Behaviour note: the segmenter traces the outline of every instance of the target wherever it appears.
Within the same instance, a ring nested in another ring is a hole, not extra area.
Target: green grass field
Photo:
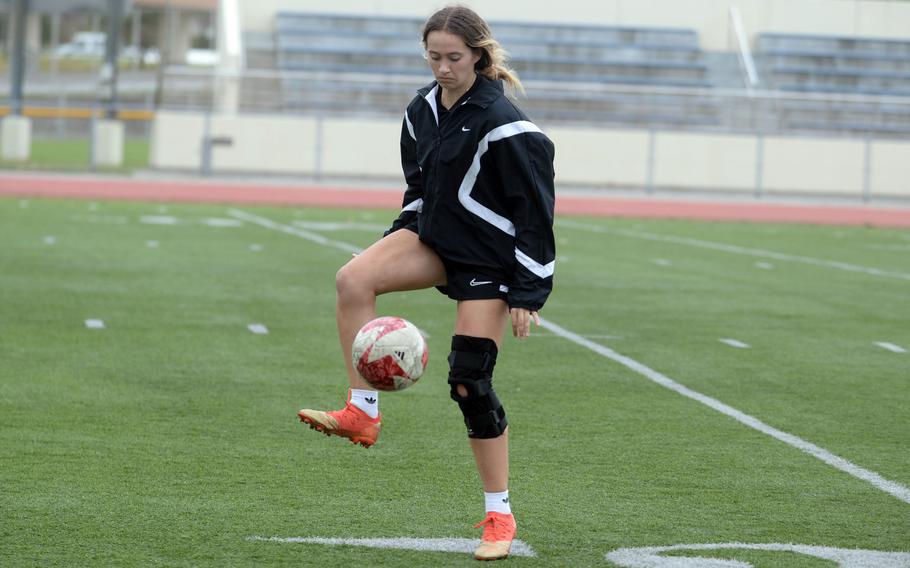
[[[475,563],[467,554],[250,540],[252,536],[351,538],[479,538],[471,524],[483,518],[482,494],[457,407],[448,397],[446,358],[455,306],[433,289],[380,298],[379,313],[405,316],[429,333],[430,363],[425,377],[411,390],[382,395],[383,435],[371,450],[317,434],[296,421],[299,406],[338,408],[346,392],[334,321],[334,273],[349,255],[334,247],[249,222],[239,223],[226,206],[3,199],[0,207],[0,566],[469,566]],[[542,315],[547,321],[875,474],[899,489],[910,484],[910,356],[876,344],[910,350],[910,232],[882,229],[669,221],[559,219],[556,288]],[[650,380],[643,374],[540,327],[527,341],[505,341],[494,381],[511,419],[512,495],[520,536],[538,555],[507,560],[518,566],[611,566],[605,556],[616,549],[714,543],[783,544],[910,554],[910,502]],[[249,214],[362,247],[372,243],[394,212],[244,207]],[[667,552],[667,558],[737,559],[759,567],[825,567],[839,564],[792,551],[723,550]],[[909,566],[910,555],[874,558],[867,553],[856,566]],[[252,322],[267,326],[267,336],[249,332]],[[86,328],[89,319],[103,320],[105,329]],[[750,347],[736,348],[719,340],[734,339]]]
[[[36,139],[32,141],[30,160],[23,162],[0,161],[0,169],[29,170],[50,170],[85,171],[90,168],[91,160],[91,150],[90,141],[86,139]],[[97,168],[102,171],[126,172],[147,167],[149,160],[149,140],[127,139],[124,143],[123,165],[119,168]]]

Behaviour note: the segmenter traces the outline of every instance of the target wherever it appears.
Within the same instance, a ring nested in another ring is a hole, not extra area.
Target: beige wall
[[[879,142],[873,145],[871,154],[871,185],[875,194],[910,196],[910,142]]]
[[[386,177],[402,176],[399,147],[402,122],[385,119],[368,120],[346,119],[326,119],[323,123],[323,150],[322,173],[329,176]]]
[[[576,186],[642,188],[652,182],[659,189],[707,190],[753,192],[760,178],[764,194],[814,193],[862,197],[866,181],[866,143],[860,140],[800,137],[766,137],[763,141],[754,136],[666,132],[654,132],[652,160],[652,136],[648,131],[559,127],[544,128],[556,146],[556,179],[560,187]],[[305,176],[354,177],[402,181],[399,152],[400,121],[396,119],[323,119],[243,115],[214,117],[211,122],[211,135],[228,136],[235,140],[231,147],[214,149],[213,164],[214,171],[285,174]],[[200,170],[201,144],[205,121],[201,114],[162,112],[157,115],[152,134],[151,167],[162,169]],[[870,194],[910,197],[910,143],[874,141],[869,148]]]
[[[553,128],[545,130],[556,147],[555,170],[558,178],[586,185],[642,185],[647,178],[647,163],[649,136],[647,132],[585,128]]]
[[[316,167],[316,120],[309,118],[293,118],[281,116],[213,116],[210,125],[210,136],[232,138],[231,146],[218,146],[213,149],[212,166],[214,170],[229,172],[266,172],[280,174],[313,172]],[[199,170],[202,161],[201,149],[205,126],[204,115],[194,113],[158,112],[154,121],[150,154],[150,164],[152,168],[179,170]]]
[[[862,194],[863,184],[864,142],[855,140],[828,140],[805,138],[789,138],[769,137],[765,139],[763,179],[765,188],[769,191],[843,193]]]
[[[756,178],[755,171],[757,144],[755,136],[714,135],[666,132],[657,134],[655,146],[655,185],[661,187],[698,187],[708,189],[752,190],[755,186]]]
[[[752,37],[759,32],[789,32],[887,37],[910,37],[910,1],[891,0],[561,0],[558,11],[553,9],[553,2],[546,0],[499,0],[493,3],[468,0],[462,3],[471,6],[489,20],[519,20],[612,25],[653,25],[695,28],[699,32],[703,49],[722,50],[730,46],[728,6],[735,3],[742,14],[746,30]],[[449,2],[432,0],[332,0],[257,0],[241,3],[244,29],[255,31],[271,31],[275,12],[281,10],[413,16],[424,17]]]

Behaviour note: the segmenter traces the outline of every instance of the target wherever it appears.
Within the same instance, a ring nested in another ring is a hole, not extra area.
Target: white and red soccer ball
[[[397,317],[380,317],[365,324],[354,338],[352,349],[352,359],[354,366],[362,377],[377,390],[390,391],[402,390],[414,384],[421,376],[426,366],[428,358],[428,348],[425,340],[416,326],[404,319]]]

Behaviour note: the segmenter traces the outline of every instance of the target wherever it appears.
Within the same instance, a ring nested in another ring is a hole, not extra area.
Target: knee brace
[[[507,423],[505,412],[492,386],[492,375],[498,351],[495,343],[492,339],[457,335],[453,335],[451,350],[448,360],[450,367],[448,382],[451,387],[451,398],[457,402],[463,414],[470,438],[486,439],[499,437],[505,430]],[[467,394],[463,396],[459,393],[458,386],[463,386]]]

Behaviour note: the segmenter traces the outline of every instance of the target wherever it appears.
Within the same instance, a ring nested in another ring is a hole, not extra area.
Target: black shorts
[[[451,261],[440,255],[441,260],[445,268],[447,277],[446,285],[436,287],[439,291],[454,300],[475,300],[498,299],[506,301],[509,290],[507,280],[494,274],[488,269]],[[402,227],[417,233],[416,215],[414,221]]]
[[[453,300],[474,300],[497,299],[507,301],[508,286],[505,280],[492,274],[490,270],[449,261],[441,257],[447,273],[447,282],[445,286],[437,286],[438,290]]]

